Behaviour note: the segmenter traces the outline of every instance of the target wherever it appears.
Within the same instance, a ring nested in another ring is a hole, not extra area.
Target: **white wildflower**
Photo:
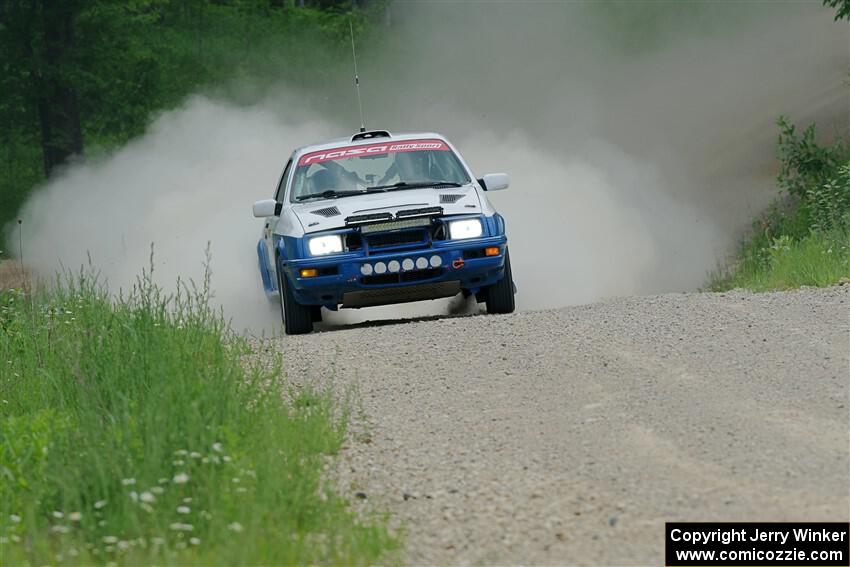
[[[189,475],[185,473],[180,473],[176,475],[175,475],[172,480],[175,484],[183,484],[189,481]]]
[[[180,506],[175,510],[180,514],[189,514],[191,511],[189,507],[187,506]]]
[[[138,495],[135,491],[131,491],[128,495],[134,502],[138,501]]]
[[[105,520],[101,520],[97,522],[99,527],[103,527],[106,526],[107,522]]]
[[[184,449],[180,449],[182,450],[176,450],[174,453],[175,455],[180,456],[184,456],[188,454],[188,451]]]
[[[52,514],[54,518],[58,519],[62,519],[64,516],[64,514],[62,512],[58,511],[54,511]]]
[[[13,533],[10,537],[11,541],[15,543],[19,543],[21,540],[21,539],[18,535],[14,534]]]
[[[194,459],[202,458],[200,457],[202,456],[200,453],[196,452],[191,452],[189,456]]]
[[[182,541],[178,541],[175,545],[175,548],[180,550],[188,548],[186,543]]]
[[[214,443],[213,442],[212,449],[217,452],[222,452],[223,448],[222,449],[222,444],[218,442]]]
[[[164,493],[164,488],[160,486],[155,486],[150,489],[150,491],[155,494],[160,494],[160,495]]]
[[[95,501],[94,508],[97,509],[101,509],[106,506],[107,502],[106,500],[100,500],[96,502]]]
[[[163,545],[165,542],[164,538],[160,537],[153,537],[151,540],[152,544],[156,546]]]
[[[118,546],[119,550],[125,551],[131,547],[131,543],[123,540],[118,542]]]
[[[154,512],[154,509],[150,504],[146,503],[142,503],[141,506],[142,509],[149,514]]]
[[[172,465],[175,466],[181,466],[185,464],[185,461],[179,459],[177,460],[172,461]]]
[[[83,515],[79,512],[71,512],[69,515],[69,520],[73,522],[77,522],[81,521]]]
[[[172,530],[179,531],[192,531],[194,527],[190,524],[182,523],[173,523],[168,527]]]
[[[182,499],[183,503],[187,503],[187,504],[192,502],[193,498],[191,497],[186,497]]]
[[[203,510],[198,514],[203,518],[209,520],[213,517],[211,513],[205,510]]]
[[[132,478],[126,478],[121,480],[122,485],[126,486],[130,485],[134,485],[136,483],[136,479],[131,477]]]
[[[241,493],[247,492],[247,488],[241,486],[236,488],[236,492]]]
[[[229,462],[231,461],[231,457],[227,455],[224,455],[222,458],[223,461],[225,462]]]
[[[68,555],[69,555],[72,557],[77,557],[79,554],[78,550],[77,550],[74,548],[70,548],[68,551]]]
[[[199,538],[193,537],[188,541],[193,545],[198,545],[202,542],[201,541]]]
[[[152,492],[146,491],[142,492],[139,498],[142,502],[151,503],[155,502],[156,498]]]
[[[118,542],[118,538],[115,536],[104,536],[102,539],[103,542],[107,544],[114,544]]]
[[[67,533],[71,530],[68,526],[60,525],[56,525],[52,526],[51,531],[55,533]]]
[[[20,523],[21,519],[21,517],[17,515],[13,514],[9,516],[9,520],[13,523]]]
[[[159,484],[164,484],[168,483],[168,479],[166,478],[160,478],[158,481]]]
[[[242,532],[244,528],[241,524],[237,522],[233,522],[228,525],[228,529],[237,533]]]

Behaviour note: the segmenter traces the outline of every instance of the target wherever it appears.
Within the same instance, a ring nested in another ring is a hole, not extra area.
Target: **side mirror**
[[[489,174],[478,180],[485,191],[491,191],[502,190],[508,188],[510,184],[510,178],[508,174],[504,173],[495,173]]]
[[[279,215],[278,204],[274,199],[268,199],[255,202],[253,205],[253,216],[259,218],[264,218]]]

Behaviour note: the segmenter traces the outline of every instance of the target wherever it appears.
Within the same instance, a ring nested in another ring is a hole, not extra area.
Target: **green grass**
[[[93,278],[84,273],[31,296],[19,291],[0,292],[0,538],[0,564],[83,564],[370,564],[399,545],[381,518],[357,518],[344,499],[323,484],[323,469],[343,441],[347,418],[325,393],[288,389],[278,381],[279,370],[246,365],[247,344],[230,333],[220,316],[207,307],[207,289],[186,288],[168,297],[145,276],[129,296],[116,300]]]
[[[824,287],[838,283],[842,278],[850,278],[850,232],[836,229],[829,232],[814,232],[797,239],[784,235],[774,238],[768,243],[762,238],[755,238],[742,247],[739,262],[731,272],[715,275],[709,287],[713,291],[723,291],[736,288],[745,288],[755,291],[781,290],[806,286]]]

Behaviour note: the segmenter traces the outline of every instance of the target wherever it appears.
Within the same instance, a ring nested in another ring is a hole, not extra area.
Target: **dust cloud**
[[[498,171],[511,173],[513,187],[490,197],[507,220],[520,309],[545,308],[592,301],[612,296],[695,289],[704,284],[710,271],[722,263],[752,218],[775,196],[774,122],[781,113],[802,124],[816,119],[825,138],[848,132],[848,27],[817,3],[717,3],[688,17],[659,22],[648,37],[622,38],[622,32],[598,3],[404,3],[394,4],[384,36],[362,46],[358,60],[369,127],[397,130],[432,130],[448,134],[478,175]],[[308,100],[285,85],[257,104],[245,107],[217,98],[193,96],[182,107],[157,117],[145,135],[109,156],[73,165],[36,192],[22,211],[26,262],[43,276],[85,263],[87,252],[113,288],[130,286],[148,258],[150,242],[155,242],[156,279],[169,287],[178,275],[200,279],[205,243],[211,242],[214,297],[238,329],[278,331],[279,313],[262,292],[254,249],[262,224],[250,215],[251,202],[271,195],[285,159],[296,146],[351,133],[359,125],[348,76],[338,83]],[[332,314],[331,323],[432,314],[450,309],[447,301]]]

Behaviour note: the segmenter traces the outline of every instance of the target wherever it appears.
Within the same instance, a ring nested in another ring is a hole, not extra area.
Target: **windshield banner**
[[[303,166],[326,161],[336,160],[360,156],[419,151],[450,151],[448,146],[444,141],[433,139],[425,139],[423,140],[409,140],[401,142],[385,143],[334,148],[306,154],[300,158],[298,165]]]

